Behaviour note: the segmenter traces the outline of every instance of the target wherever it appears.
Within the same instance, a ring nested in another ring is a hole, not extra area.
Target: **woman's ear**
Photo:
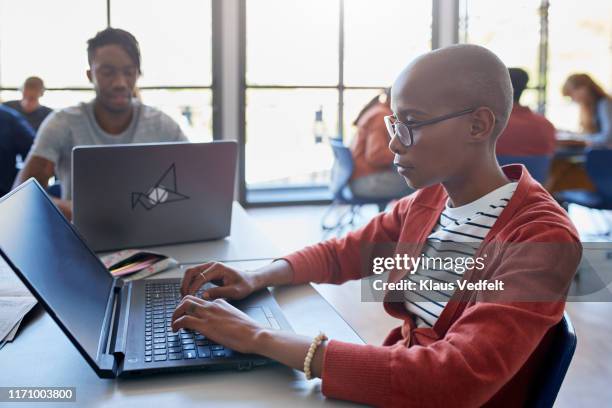
[[[491,109],[487,107],[479,107],[471,115],[472,121],[470,135],[471,141],[478,143],[485,141],[488,141],[495,127],[496,123],[495,115]]]

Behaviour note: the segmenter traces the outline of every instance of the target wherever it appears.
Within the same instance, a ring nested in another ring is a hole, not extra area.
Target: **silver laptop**
[[[93,146],[75,147],[72,152],[73,222],[90,247],[96,251],[101,251],[223,238],[230,234],[232,203],[236,173],[237,143],[230,141],[217,141],[210,143],[169,143]]]

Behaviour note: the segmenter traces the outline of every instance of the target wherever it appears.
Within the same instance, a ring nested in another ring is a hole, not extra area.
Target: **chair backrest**
[[[577,341],[576,334],[568,315],[565,312],[562,320],[556,325],[549,351],[542,370],[539,377],[539,382],[536,393],[532,396],[532,400],[529,406],[540,408],[548,408],[552,407],[560,389],[576,348]]]
[[[542,184],[545,182],[548,175],[551,161],[551,157],[546,155],[536,156],[506,156],[498,155],[497,158],[500,165],[505,165],[515,163],[523,164],[527,169],[533,178]]]
[[[593,149],[586,152],[586,162],[585,166],[589,177],[595,186],[599,194],[603,196],[606,201],[612,200],[612,149]]]
[[[343,144],[342,140],[336,139],[330,139],[330,143],[335,159],[332,171],[330,185],[330,189],[335,199],[341,197],[343,189],[347,186],[353,172],[354,164],[352,154],[349,148]]]
[[[48,194],[53,197],[57,198],[61,198],[61,186],[59,183],[55,183],[55,184],[50,185],[47,190]]]

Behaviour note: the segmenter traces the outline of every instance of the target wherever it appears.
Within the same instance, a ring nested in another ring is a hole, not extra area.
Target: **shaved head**
[[[513,104],[512,96],[513,92],[508,69],[494,53],[481,46],[466,44],[461,44],[439,49],[420,56],[404,69],[395,82],[392,89],[392,99],[398,99],[401,95],[412,92],[414,87],[427,89],[424,93],[430,96],[429,100],[423,101],[431,107],[440,106],[453,111],[477,107],[489,107],[495,116],[495,125],[491,136],[494,139],[501,134],[507,123]]]
[[[462,192],[481,186],[474,183],[475,179],[485,180],[482,185],[497,185],[504,177],[495,157],[496,140],[506,126],[513,104],[513,92],[508,69],[495,54],[483,47],[472,45],[455,45],[427,53],[417,58],[401,72],[393,85],[391,93],[391,107],[397,120],[412,129],[411,146],[400,141],[396,135],[392,137],[389,147],[395,154],[395,164],[410,186],[417,189],[441,182],[449,191]],[[419,122],[427,123],[419,126]]]

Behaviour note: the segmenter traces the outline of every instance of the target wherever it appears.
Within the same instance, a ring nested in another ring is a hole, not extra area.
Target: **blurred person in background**
[[[158,109],[142,104],[134,96],[136,83],[141,73],[141,59],[139,45],[135,37],[127,31],[111,27],[99,32],[87,42],[89,68],[86,73],[89,81],[93,84],[96,96],[92,101],[53,112],[40,128],[36,141],[22,171],[17,178],[18,184],[33,176],[44,187],[48,187],[49,178],[56,174],[60,181],[62,199],[55,199],[55,203],[68,219],[72,219],[72,191],[71,180],[73,147],[81,145],[99,145],[188,141],[176,122]]]
[[[571,98],[573,102],[577,103],[580,108],[580,126],[586,143],[591,146],[598,147],[612,148],[612,98],[589,75],[582,73],[569,75],[562,89],[563,95]]]
[[[360,197],[377,198],[398,198],[409,194],[413,191],[393,167],[394,154],[389,148],[390,137],[384,122],[384,117],[393,114],[390,105],[390,88],[383,93],[376,96],[362,109],[353,123],[357,130],[351,146],[354,168],[350,183],[350,188],[353,194]]]
[[[523,92],[526,89],[529,79],[528,73],[522,69],[518,68],[508,68],[513,89],[513,105],[508,124],[498,140],[496,146],[496,154],[499,156],[552,156],[556,148],[555,129],[554,125],[543,116],[533,112],[529,107],[520,104],[520,99]]]
[[[21,89],[22,93],[22,100],[16,100],[8,101],[4,104],[22,114],[33,129],[37,131],[43,121],[52,111],[52,109],[46,106],[40,104],[39,100],[44,95],[45,89],[44,83],[42,79],[35,76],[31,76],[26,79]]]
[[[612,148],[612,99],[588,74],[578,73],[568,77],[562,88],[562,94],[578,104],[580,109],[579,124],[582,133],[574,135],[570,134],[569,140],[574,139],[573,144],[580,143],[580,147],[605,148]],[[593,191],[595,189],[587,173],[582,160],[575,160],[572,156],[556,158],[552,163],[550,176],[546,188],[552,193],[559,191],[573,189],[580,189]]]
[[[6,106],[0,105],[0,197],[4,195],[10,191],[17,173],[17,156],[26,157],[30,149],[34,139],[34,131],[21,114],[14,110]]]

